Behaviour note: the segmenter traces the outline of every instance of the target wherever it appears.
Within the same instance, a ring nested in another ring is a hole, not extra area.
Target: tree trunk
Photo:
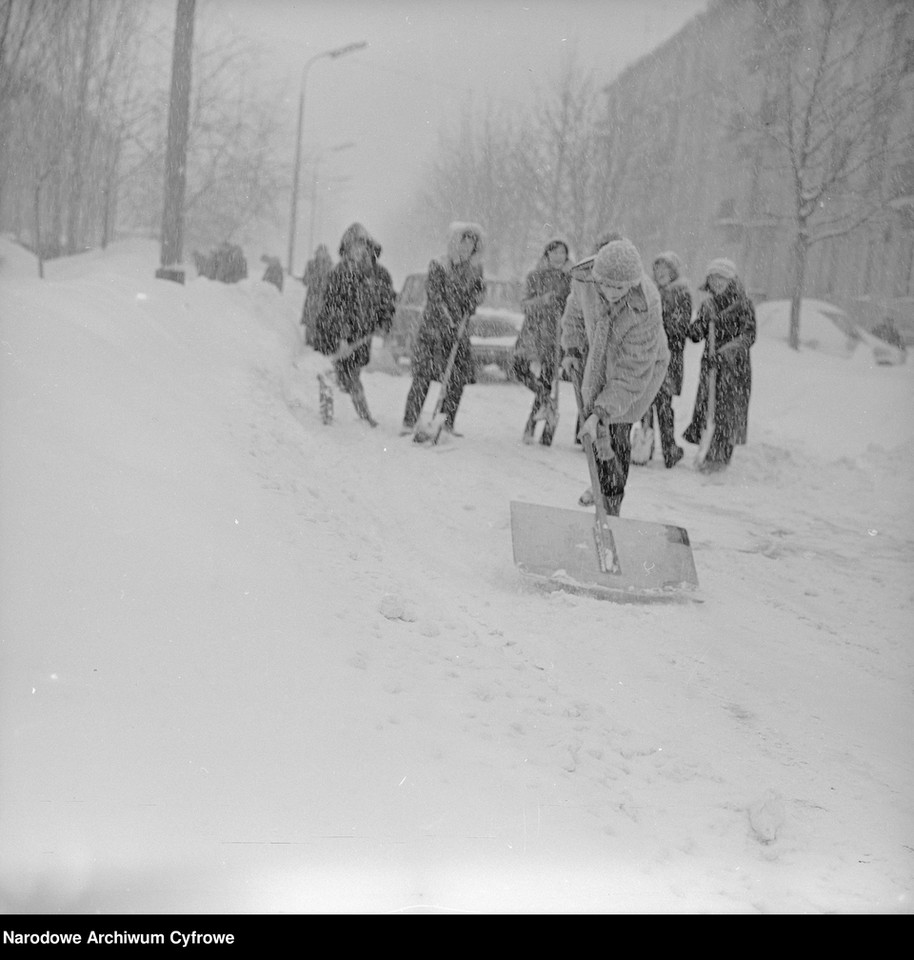
[[[807,237],[805,223],[798,225],[797,233],[794,243],[793,257],[790,273],[790,283],[789,290],[791,298],[788,344],[793,350],[799,350],[800,340],[800,316],[801,302],[804,288],[808,249]]]
[[[42,243],[40,227],[40,198],[41,190],[40,183],[35,185],[34,194],[34,226],[35,250],[38,261],[39,278],[44,279],[44,267],[42,249]]]
[[[119,166],[120,146],[119,140],[112,138],[108,145],[106,164],[105,181],[103,191],[101,248],[105,249],[113,236],[116,211],[118,183],[117,179]]]
[[[69,189],[66,243],[67,253],[71,255],[79,251],[81,244],[81,210],[83,199],[85,175],[84,136],[88,112],[88,89],[92,63],[92,51],[95,27],[93,0],[89,0],[88,5],[81,65],[77,89],[77,100],[75,112],[70,175],[68,185]]]

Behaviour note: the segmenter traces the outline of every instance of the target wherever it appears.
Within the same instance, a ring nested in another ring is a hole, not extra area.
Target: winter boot
[[[581,495],[578,500],[578,504],[585,507],[593,505],[595,501],[592,488],[588,487]]]
[[[677,445],[673,449],[665,459],[665,465],[667,469],[671,469],[683,458],[684,454],[683,448]]]

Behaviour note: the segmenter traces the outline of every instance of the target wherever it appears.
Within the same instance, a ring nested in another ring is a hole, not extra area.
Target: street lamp
[[[293,174],[293,186],[291,203],[287,266],[287,272],[292,276],[296,228],[300,166],[304,109],[307,73],[313,63],[319,59],[326,58],[334,59],[367,47],[367,42],[362,41],[317,54],[309,59],[303,67],[300,91],[298,117],[296,147]]]

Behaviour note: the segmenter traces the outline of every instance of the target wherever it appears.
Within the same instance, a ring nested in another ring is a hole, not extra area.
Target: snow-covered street
[[[677,468],[632,467],[622,515],[685,526],[693,546],[701,603],[615,603],[534,587],[519,576],[511,555],[510,500],[573,508],[588,480],[585,459],[573,442],[574,396],[566,383],[553,447],[520,443],[531,394],[495,375],[466,389],[457,426],[466,435],[430,450],[398,435],[409,379],[386,363],[380,339],[363,382],[378,428],[371,431],[337,391],[335,424],[321,425],[315,377],[328,363],[298,341],[302,287],[288,282],[284,294],[254,278],[233,286],[189,276],[186,287],[154,279],[157,245],[139,240],[47,265],[41,282],[30,254],[0,239],[0,454],[0,908],[7,912],[394,912],[911,914],[914,889],[914,774],[911,763],[914,530],[914,364],[878,367],[865,345],[853,350],[814,302],[803,313],[804,350],[787,348],[786,303],[760,304],[748,441],[725,473],[706,477],[692,469],[693,446]],[[676,430],[687,426],[697,379],[700,346],[689,344]]]

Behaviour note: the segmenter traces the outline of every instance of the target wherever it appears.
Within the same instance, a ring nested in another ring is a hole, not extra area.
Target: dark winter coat
[[[381,248],[360,224],[354,224],[344,233],[340,248],[340,260],[330,271],[321,309],[317,317],[314,334],[315,348],[326,356],[337,353],[341,339],[352,344],[378,331],[385,333],[390,329],[394,313],[396,296],[389,272],[376,261]],[[370,361],[370,338],[345,359],[352,366],[363,367]],[[356,237],[366,240],[371,251],[370,259],[362,261],[353,256],[352,245]]]
[[[906,351],[906,345],[902,336],[891,317],[886,317],[881,324],[875,327],[872,331],[873,335],[890,345]]]
[[[570,268],[568,261],[561,267],[557,268],[550,265],[548,253],[557,244],[564,245],[567,254],[567,245],[564,240],[556,239],[547,245],[537,267],[527,275],[523,306],[525,319],[515,347],[515,356],[531,362],[554,362],[559,348],[560,322],[571,287]]]
[[[691,322],[692,314],[692,299],[687,280],[681,276],[681,263],[677,255],[668,251],[655,258],[654,265],[660,262],[666,265],[670,271],[672,280],[665,287],[658,287],[660,293],[663,323],[670,355],[670,361],[664,386],[665,390],[672,396],[681,395],[684,365],[684,346]]]
[[[333,266],[333,261],[326,246],[322,244],[316,249],[314,257],[307,262],[302,279],[303,283],[307,288],[301,321],[306,330],[308,339],[313,339],[316,319],[322,306],[328,279]]]
[[[266,263],[266,268],[262,280],[275,286],[281,292],[283,289],[284,276],[282,267],[278,258],[266,255],[261,257],[262,262]]]
[[[712,294],[701,304],[688,335],[693,342],[705,341],[698,387],[692,421],[683,436],[688,442],[699,443],[706,424],[711,364],[707,340],[710,320],[715,322],[715,347],[717,371],[715,402],[715,437],[736,444],[746,444],[747,438],[749,402],[751,393],[751,373],[750,350],[756,339],[756,318],[754,308],[739,278],[734,278],[720,296]],[[720,352],[727,344],[734,344],[733,351]],[[700,289],[708,291],[707,280]]]
[[[461,323],[472,315],[484,298],[485,288],[482,265],[479,258],[481,252],[482,232],[475,224],[455,223],[450,227],[447,253],[429,263],[426,281],[426,303],[413,350],[413,364],[430,372],[432,379],[440,380],[443,375]],[[467,324],[459,341],[452,376],[461,382],[472,382],[474,375],[474,365],[471,352],[469,327]],[[458,261],[455,255],[460,239],[468,229],[476,229],[478,238],[476,251],[469,261]]]

